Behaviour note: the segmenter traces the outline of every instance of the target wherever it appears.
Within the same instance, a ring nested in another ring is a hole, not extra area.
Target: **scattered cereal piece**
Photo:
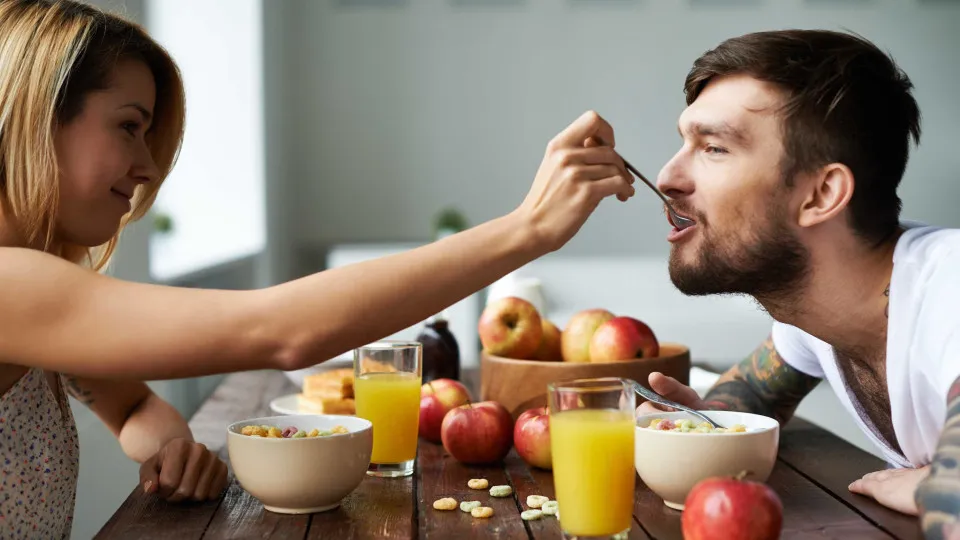
[[[485,489],[489,486],[488,480],[484,479],[470,479],[467,484],[469,488],[480,490]]]
[[[267,431],[261,426],[246,426],[242,428],[241,433],[242,435],[251,436],[255,436],[264,437],[267,435]]]
[[[526,500],[528,507],[532,509],[540,509],[544,503],[548,502],[549,498],[544,496],[538,495],[529,495]]]
[[[471,510],[471,515],[475,518],[490,518],[493,514],[493,509],[490,507],[478,507]]]
[[[282,437],[287,438],[289,438],[295,435],[299,430],[294,426],[288,426],[282,430]]]
[[[337,434],[344,434],[348,433],[348,432],[347,428],[341,425],[337,425],[332,429],[332,433]]]
[[[498,485],[490,488],[489,492],[491,496],[496,497],[507,497],[512,494],[512,490],[511,486],[507,485]]]
[[[521,518],[524,520],[537,520],[541,518],[543,514],[541,510],[537,509],[533,509],[529,510],[521,512]]]
[[[472,510],[481,506],[481,501],[464,501],[460,503],[460,507],[461,511],[468,513],[472,512]]]
[[[455,499],[451,498],[442,498],[437,500],[433,504],[433,508],[437,510],[453,510],[457,508],[457,503]]]
[[[317,429],[312,429],[307,435],[307,437],[317,437],[319,434],[319,430]]]
[[[282,432],[279,428],[275,427],[270,427],[267,433],[266,437],[271,438],[281,438],[283,437]]]
[[[544,515],[558,515],[559,510],[557,501],[547,501],[541,506],[541,510]]]
[[[291,437],[296,438],[303,438],[307,436],[307,432],[303,431],[304,430],[299,430]]]

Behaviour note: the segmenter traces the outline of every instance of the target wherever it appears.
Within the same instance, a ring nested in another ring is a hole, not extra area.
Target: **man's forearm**
[[[924,537],[928,540],[960,540],[960,377],[952,385],[948,395],[948,406],[945,425],[931,467],[929,476],[920,483],[917,489],[915,498],[920,515]]]
[[[193,441],[193,436],[186,421],[174,407],[152,392],[132,413],[127,419],[118,435],[118,439],[125,454],[140,464],[157,453],[165,444],[174,439],[181,438]]]
[[[781,359],[773,345],[772,339],[769,338],[748,357],[725,373],[703,399],[709,409],[749,412],[775,418],[783,425],[791,418],[802,399],[819,384],[820,379],[809,376],[793,368]]]

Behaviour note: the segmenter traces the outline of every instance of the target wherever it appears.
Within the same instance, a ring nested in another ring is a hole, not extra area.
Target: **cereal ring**
[[[433,508],[437,510],[453,510],[457,508],[457,503],[455,499],[451,498],[442,498],[437,500],[433,504]]]
[[[540,519],[543,515],[541,510],[535,509],[530,510],[526,510],[521,513],[521,518],[524,520],[536,520]]]
[[[470,479],[467,484],[469,488],[479,490],[485,489],[489,486],[488,480],[484,479]]]
[[[489,494],[494,497],[507,497],[512,494],[512,490],[511,486],[507,485],[500,485],[490,487]]]
[[[282,438],[282,431],[277,427],[270,427],[266,435],[266,437],[271,438]]]
[[[311,430],[307,436],[308,437],[317,437],[319,434],[319,430],[315,428],[316,429]]]
[[[460,507],[461,511],[468,513],[472,512],[472,510],[481,506],[481,501],[464,501],[460,503]]]
[[[544,503],[548,502],[549,498],[544,496],[538,495],[529,495],[526,500],[528,507],[534,509],[540,509]]]
[[[478,507],[471,510],[471,515],[475,518],[490,518],[493,514],[493,509],[489,507]]]
[[[241,433],[242,435],[253,436],[265,437],[268,431],[259,426],[246,426],[242,428]]]
[[[559,510],[557,501],[548,501],[542,504],[541,510],[544,515],[558,515]]]

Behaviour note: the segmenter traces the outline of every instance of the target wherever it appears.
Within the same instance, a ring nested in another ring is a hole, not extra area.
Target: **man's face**
[[[685,294],[743,293],[761,297],[786,291],[800,282],[807,267],[808,253],[797,237],[790,218],[789,203],[790,191],[783,178],[781,163],[784,153],[781,120],[776,111],[784,97],[776,87],[744,75],[713,79],[693,103],[680,115],[679,128],[683,142],[682,147],[660,172],[657,185],[665,195],[674,199],[673,206],[680,214],[695,220],[697,224],[682,231],[672,230],[667,239],[672,243],[669,268],[672,281]]]

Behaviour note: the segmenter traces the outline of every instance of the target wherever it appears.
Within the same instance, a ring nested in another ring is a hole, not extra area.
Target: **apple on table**
[[[519,416],[514,427],[513,442],[518,454],[529,465],[548,470],[552,470],[552,457],[549,426],[549,412],[548,407],[538,407],[524,412]]]
[[[504,406],[494,400],[475,403],[469,403],[450,410],[444,417],[441,428],[441,437],[444,448],[457,460],[466,464],[483,464],[501,461],[508,453],[513,444],[513,418]]]
[[[495,300],[487,305],[481,315],[478,325],[478,333],[484,349],[493,355],[517,359],[531,359],[540,347],[543,333],[543,327],[540,315],[535,306],[526,300],[516,297],[506,297]]]
[[[419,435],[426,440],[436,443],[441,443],[441,430],[443,419],[449,411],[471,401],[471,396],[466,386],[456,380],[448,379],[436,379],[423,385],[421,389],[421,397],[419,411]]]
[[[640,320],[626,316],[618,316],[606,321],[596,329],[591,338],[589,346],[589,354],[590,362],[609,362],[642,358],[653,358],[659,356],[659,345],[658,340],[649,326]]]
[[[744,480],[745,472],[735,477],[716,477],[703,480],[696,484],[686,497],[681,522],[683,537],[687,540],[774,540],[779,538],[782,526],[782,503],[774,490],[764,483]]]

